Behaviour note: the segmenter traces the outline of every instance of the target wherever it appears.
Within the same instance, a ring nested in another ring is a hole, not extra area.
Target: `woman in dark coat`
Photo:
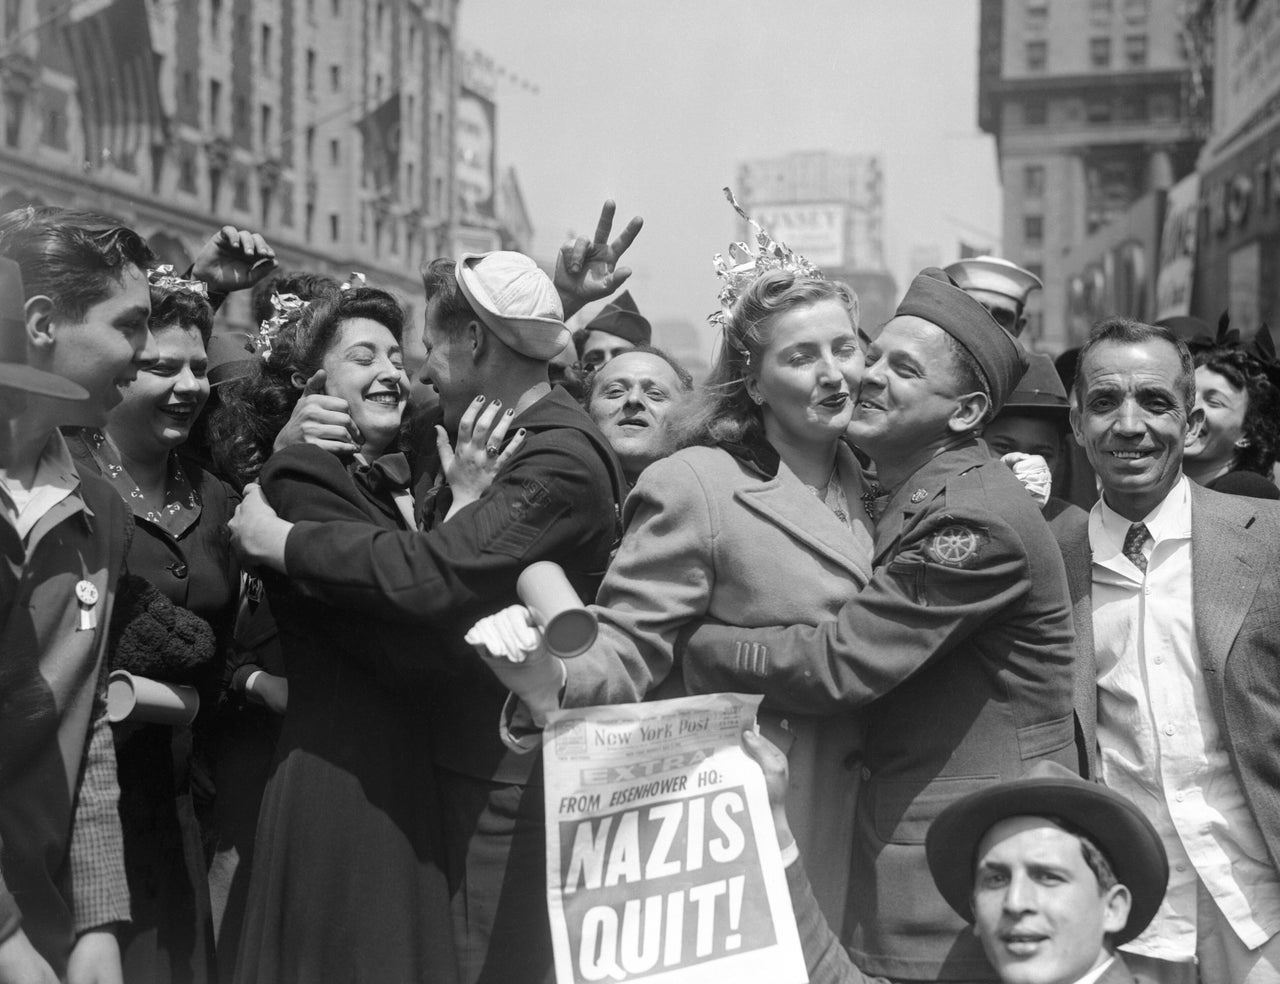
[[[434,680],[395,626],[326,607],[303,596],[282,577],[266,579],[268,597],[277,622],[289,683],[288,710],[262,805],[236,982],[453,981],[456,975],[449,900],[442,866],[437,795],[433,780],[427,708]],[[217,451],[247,479],[261,466],[259,481],[273,507],[289,521],[354,521],[396,530],[414,526],[407,460],[394,449],[409,388],[401,352],[403,312],[389,294],[358,286],[293,309],[266,326],[259,339],[263,360],[257,372],[228,393],[215,432],[239,437]],[[363,442],[362,452],[345,460],[311,445],[293,446],[266,457],[309,378],[325,369],[325,393],[345,399]]]

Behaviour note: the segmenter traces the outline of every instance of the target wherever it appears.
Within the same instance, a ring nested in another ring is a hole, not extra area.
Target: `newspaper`
[[[549,906],[558,984],[604,981],[673,984],[714,980],[802,984],[807,977],[762,773],[741,747],[741,732],[752,726],[760,697],[718,694],[647,703],[564,710],[549,716],[544,738],[545,793]]]

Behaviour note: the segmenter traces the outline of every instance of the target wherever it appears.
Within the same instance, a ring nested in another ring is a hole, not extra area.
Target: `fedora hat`
[[[947,806],[931,824],[926,836],[926,854],[931,873],[941,895],[956,912],[972,923],[972,897],[977,851],[983,837],[996,823],[1011,817],[1032,816],[1065,823],[1088,836],[1106,856],[1119,883],[1127,887],[1133,900],[1126,925],[1113,938],[1118,945],[1134,938],[1147,926],[1159,907],[1168,883],[1168,861],[1162,842],[1151,822],[1130,800],[1104,786],[1085,780],[1056,762],[1038,763],[1025,777],[976,791]]]

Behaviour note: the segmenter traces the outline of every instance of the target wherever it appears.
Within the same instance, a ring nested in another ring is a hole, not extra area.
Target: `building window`
[[[1026,0],[1025,19],[1028,28],[1041,28],[1047,23],[1049,13],[1048,0]]]
[[[260,108],[260,149],[265,155],[273,143],[272,122],[272,106],[264,102]]]
[[[1038,198],[1043,197],[1045,186],[1045,169],[1043,165],[1034,164],[1024,166],[1024,192],[1027,197]]]
[[[24,96],[20,92],[8,91],[4,94],[5,123],[4,132],[5,145],[15,149],[19,144],[20,140],[22,120],[24,114],[25,104]]]
[[[1149,12],[1149,0],[1123,0],[1123,11],[1125,19],[1131,22],[1137,22],[1146,20]]]
[[[312,49],[307,49],[306,54],[305,88],[306,94],[310,97],[314,97],[315,93],[315,84],[316,52]]]
[[[1105,23],[1111,20],[1113,13],[1113,0],[1090,0],[1090,18],[1093,23]]]
[[[315,209],[315,205],[313,201],[308,200],[305,204],[304,209],[304,234],[306,239],[311,240],[314,225]]]
[[[249,183],[246,175],[242,173],[236,176],[233,188],[233,207],[238,210],[247,212],[249,209]]]
[[[272,25],[263,23],[261,27],[260,54],[261,64],[264,74],[270,76],[273,72],[272,37]]]
[[[1090,40],[1090,63],[1093,68],[1104,69],[1109,68],[1111,64],[1111,39],[1107,37],[1095,37]]]
[[[222,17],[223,7],[222,0],[211,0],[210,5],[210,31],[216,42],[222,28]]]
[[[340,141],[337,139],[331,139],[329,145],[329,159],[332,166],[338,166],[341,162],[341,152]]]
[[[192,70],[183,70],[181,77],[181,89],[183,101],[189,106],[194,107],[197,102],[197,82],[195,74]]]
[[[310,126],[306,129],[304,141],[304,148],[305,162],[308,167],[314,166],[314,155],[316,131],[314,126]]]
[[[1036,97],[1030,97],[1023,102],[1023,110],[1024,124],[1028,126],[1044,126],[1047,122],[1047,102],[1044,98]]]
[[[378,40],[382,40],[384,36],[385,26],[385,4],[379,0],[375,8],[376,12],[375,29]]]
[[[1086,119],[1089,123],[1098,124],[1110,123],[1113,119],[1111,102],[1107,99],[1089,99],[1085,107]]]
[[[178,189],[189,194],[196,194],[196,155],[195,148],[188,145],[183,145],[179,154]]]
[[[1125,61],[1128,68],[1141,68],[1147,66],[1148,52],[1148,37],[1144,34],[1127,35],[1124,40]]]
[[[1047,67],[1047,42],[1043,40],[1033,40],[1026,43],[1025,51],[1026,67],[1028,71],[1044,71]]]
[[[1127,122],[1145,122],[1147,118],[1147,105],[1145,97],[1140,94],[1135,95],[1122,95],[1117,102],[1117,116],[1120,121]]]
[[[337,17],[341,15],[341,0],[332,0],[331,5],[332,16]]]
[[[338,92],[341,87],[341,67],[337,64],[332,64],[329,71],[331,88],[331,91]]]
[[[232,121],[233,135],[238,139],[247,137],[250,128],[248,101],[243,95],[237,95],[233,101],[233,116]]]
[[[68,96],[59,90],[45,89],[42,96],[42,125],[41,142],[45,145],[60,150],[69,150],[67,116]]]
[[[221,101],[222,93],[222,83],[216,79],[211,79],[209,90],[209,122],[210,128],[216,131],[221,127],[222,107]]]
[[[340,217],[338,213],[331,213],[329,217],[330,233],[332,242],[337,242],[340,237]]]
[[[1037,247],[1042,246],[1044,237],[1043,216],[1037,215],[1024,216],[1024,223],[1023,236],[1025,244],[1030,247]]]

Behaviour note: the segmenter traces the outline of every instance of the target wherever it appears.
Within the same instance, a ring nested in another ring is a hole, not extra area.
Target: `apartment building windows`
[[[1096,69],[1108,69],[1111,65],[1111,39],[1107,37],[1093,37],[1089,44],[1091,66]]]
[[[1047,66],[1047,42],[1043,40],[1033,40],[1026,42],[1025,53],[1026,70],[1036,72],[1046,71]]]
[[[1027,198],[1043,198],[1045,187],[1045,169],[1043,165],[1036,164],[1024,165],[1023,173],[1024,181],[1024,193]]]
[[[1126,68],[1141,68],[1146,67],[1148,60],[1148,37],[1144,34],[1135,34],[1124,37],[1124,52]]]
[[[1023,237],[1026,246],[1037,248],[1043,246],[1044,234],[1044,225],[1043,216],[1039,215],[1024,216],[1023,225]]]

